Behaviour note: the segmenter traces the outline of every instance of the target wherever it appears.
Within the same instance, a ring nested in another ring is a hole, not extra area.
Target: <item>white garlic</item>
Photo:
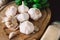
[[[9,35],[9,39],[10,39],[17,35],[17,33],[15,32],[11,32]]]
[[[34,31],[34,27],[33,23],[32,23],[28,21],[25,21],[19,25],[20,29],[20,32],[25,34],[29,34],[33,32]]]
[[[22,13],[18,15],[17,16],[18,21],[23,22],[23,21],[27,21],[29,18],[29,14],[27,13]]]
[[[17,24],[17,19],[13,17],[12,19],[12,17],[9,19],[4,19],[8,21],[5,22],[6,27],[10,29],[11,30],[15,30],[19,27],[17,27],[18,23]]]
[[[38,20],[42,15],[42,14],[39,9],[35,8],[31,8],[28,12],[30,15],[30,17],[34,20]]]
[[[5,3],[6,5],[7,0],[0,0],[0,7],[4,5]]]
[[[17,12],[17,8],[15,6],[11,6],[6,10],[5,14],[7,17],[10,16],[15,16]]]
[[[25,7],[23,0],[22,2],[22,6],[21,4],[18,8],[18,12],[20,13],[24,13],[28,12],[29,8],[26,6]]]

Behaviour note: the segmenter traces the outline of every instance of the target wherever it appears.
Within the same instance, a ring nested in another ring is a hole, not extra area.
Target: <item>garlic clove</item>
[[[21,33],[28,34],[32,33],[34,31],[34,27],[33,23],[32,23],[28,21],[25,21],[19,25],[20,31]]]
[[[6,10],[5,14],[7,17],[10,16],[15,16],[17,12],[17,8],[15,6],[11,6]]]
[[[15,32],[11,32],[9,35],[9,39],[10,39],[17,35],[17,33]]]
[[[18,21],[22,22],[25,21],[29,20],[29,14],[27,13],[22,13],[18,15],[17,16]]]
[[[24,5],[24,1],[22,1],[22,6],[21,4],[18,8],[18,12],[21,13],[27,13],[29,9],[28,7]]]
[[[28,12],[31,18],[31,19],[36,20],[37,20],[42,17],[42,14],[40,10],[36,8],[30,8],[30,10]]]

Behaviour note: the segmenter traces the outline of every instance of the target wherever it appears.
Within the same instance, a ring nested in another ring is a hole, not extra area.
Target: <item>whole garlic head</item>
[[[20,29],[20,32],[25,34],[29,34],[33,32],[34,31],[34,27],[33,23],[29,22],[30,21],[26,21],[24,22],[19,25]]]
[[[18,14],[17,17],[18,21],[23,22],[23,21],[27,21],[29,18],[29,14],[27,13],[20,13],[22,14]]]
[[[30,17],[34,20],[38,20],[42,15],[42,14],[39,9],[35,8],[31,8],[28,12],[30,15]]]
[[[18,12],[20,13],[24,13],[28,12],[29,8],[26,6],[25,7],[23,0],[22,2],[22,6],[21,4],[18,8]]]
[[[17,12],[17,8],[14,6],[9,7],[6,11],[5,14],[7,17],[10,16],[15,16]]]

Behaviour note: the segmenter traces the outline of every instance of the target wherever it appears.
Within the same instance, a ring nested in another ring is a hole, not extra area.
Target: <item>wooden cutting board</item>
[[[10,40],[36,40],[34,39],[38,40],[41,36],[45,30],[46,27],[51,17],[51,12],[49,8],[47,8],[42,10],[41,11],[43,16],[38,20],[36,21],[31,21],[35,26],[39,27],[39,31],[35,33],[28,35],[23,34],[19,32],[19,34],[15,37]],[[4,29],[5,28],[5,24],[1,22],[3,20],[0,18],[0,40],[9,40],[8,37],[8,35],[6,35],[10,32],[9,31]],[[17,7],[19,7],[13,2],[9,3],[0,13],[0,17],[3,17],[5,16],[5,12],[7,9],[9,7],[13,5]]]

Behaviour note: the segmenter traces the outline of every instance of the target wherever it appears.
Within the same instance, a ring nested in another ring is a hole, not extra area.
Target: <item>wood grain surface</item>
[[[28,35],[23,34],[18,31],[20,30],[17,30],[18,34],[17,36],[11,39],[12,40],[35,40],[39,39],[45,30],[46,27],[51,17],[51,12],[49,8],[48,8],[41,10],[43,16],[38,20],[36,21],[31,21],[35,26],[39,27],[39,31],[35,33]],[[3,20],[0,18],[0,40],[9,40],[8,37],[7,33],[8,35],[11,31],[7,29],[3,29],[5,28],[5,24],[1,22]],[[17,7],[19,7],[13,2],[9,3],[0,13],[0,17],[3,17],[5,16],[5,12],[7,9],[9,7],[13,5]]]

